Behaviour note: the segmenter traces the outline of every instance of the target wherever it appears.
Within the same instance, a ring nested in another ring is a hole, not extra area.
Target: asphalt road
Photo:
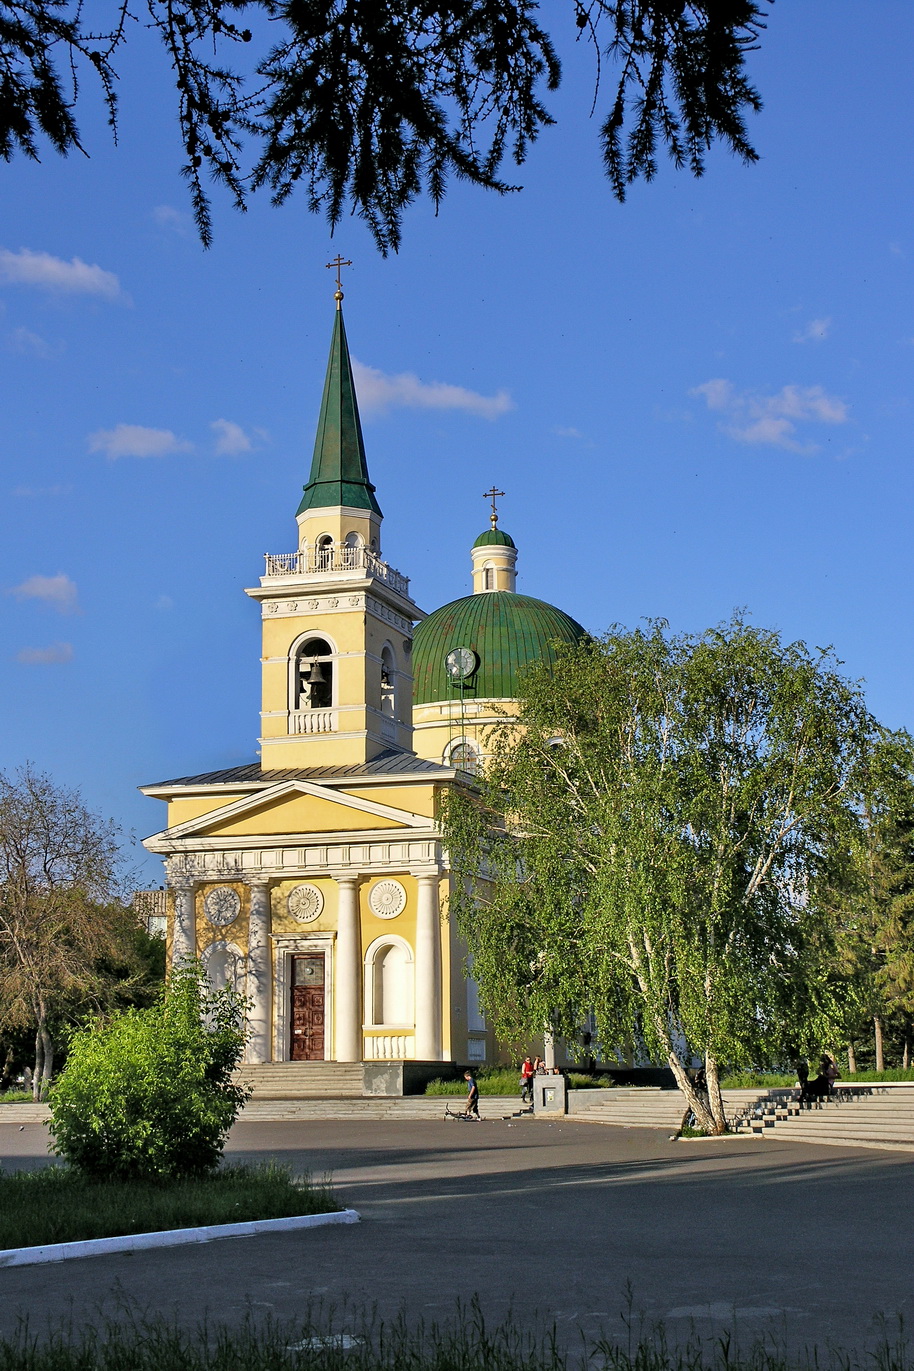
[[[481,1125],[443,1122],[239,1124],[227,1150],[234,1159],[276,1157],[316,1176],[331,1173],[341,1200],[363,1214],[362,1224],[0,1271],[0,1332],[8,1332],[25,1310],[40,1318],[97,1317],[124,1308],[165,1312],[190,1325],[204,1318],[235,1322],[250,1312],[294,1319],[315,1301],[434,1319],[451,1317],[458,1301],[479,1294],[484,1310],[498,1318],[511,1307],[525,1320],[553,1321],[566,1334],[621,1334],[626,1287],[631,1289],[635,1316],[664,1321],[672,1336],[734,1328],[742,1342],[761,1334],[795,1350],[813,1344],[860,1348],[878,1336],[878,1317],[914,1314],[914,1227],[912,1220],[912,1159],[908,1154],[748,1140],[672,1144],[660,1131],[564,1123],[484,1121]],[[46,1165],[45,1130],[41,1125],[0,1125],[0,1163],[7,1167]]]

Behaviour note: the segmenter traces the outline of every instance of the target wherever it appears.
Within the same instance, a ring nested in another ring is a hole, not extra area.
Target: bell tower
[[[425,616],[410,597],[408,579],[382,559],[380,538],[382,515],[368,470],[342,310],[343,294],[338,277],[333,331],[310,474],[297,512],[298,546],[294,552],[268,555],[260,585],[245,592],[261,603],[263,624],[261,746],[262,770],[359,765],[388,750],[412,753],[412,624]]]

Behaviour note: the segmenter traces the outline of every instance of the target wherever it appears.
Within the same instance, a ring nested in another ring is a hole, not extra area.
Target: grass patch
[[[269,1162],[258,1166],[229,1166],[202,1178],[157,1181],[93,1180],[60,1166],[0,1174],[0,1250],[173,1229],[339,1211],[343,1206],[332,1196],[328,1184],[313,1186],[308,1178],[294,1178],[288,1169]]]
[[[0,1092],[0,1105],[8,1103],[31,1103],[35,1102],[31,1091],[12,1089],[4,1092]]]
[[[481,1096],[520,1096],[520,1076],[518,1071],[512,1069],[495,1067],[482,1069],[475,1075]],[[466,1096],[466,1082],[462,1080],[450,1081],[435,1079],[427,1084],[425,1094],[437,1096]],[[604,1081],[582,1073],[570,1072],[568,1078],[570,1087],[575,1089],[599,1087],[612,1084],[610,1077]]]
[[[722,1089],[766,1089],[792,1086],[796,1084],[797,1078],[795,1073],[789,1074],[770,1072],[741,1072],[724,1076],[721,1081]]]
[[[732,1073],[722,1078],[722,1089],[763,1089],[794,1086],[797,1082],[796,1073],[754,1072]],[[914,1082],[914,1068],[889,1068],[880,1072],[873,1070],[862,1070],[852,1074],[843,1072],[838,1080],[846,1085],[888,1082]],[[815,1069],[810,1070],[810,1080],[816,1075]]]

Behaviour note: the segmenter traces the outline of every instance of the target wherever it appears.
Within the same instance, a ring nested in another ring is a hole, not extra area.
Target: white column
[[[544,1062],[547,1070],[551,1071],[556,1066],[555,1042],[555,1038],[553,1033],[550,1029],[546,1029],[544,1033]]]
[[[353,876],[336,877],[338,888],[338,920],[334,962],[334,985],[335,1027],[334,1058],[338,1061],[358,1061],[362,1060],[361,961],[361,945],[357,878]]]
[[[174,898],[174,914],[172,934],[172,966],[176,968],[179,964],[191,961],[196,957],[195,905],[195,888],[193,884],[172,886]]]
[[[272,976],[271,971],[271,909],[269,883],[263,880],[250,882],[250,908],[248,938],[247,979],[247,995],[251,1002],[248,1014],[248,1027],[249,1033],[246,1051],[246,1060],[251,1063],[269,1062],[272,1058],[271,1037]]]
[[[415,1053],[417,1060],[441,1060],[441,974],[439,876],[435,873],[418,876],[418,897],[416,923],[415,969]]]

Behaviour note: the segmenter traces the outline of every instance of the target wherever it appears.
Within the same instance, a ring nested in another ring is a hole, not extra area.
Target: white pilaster
[[[419,875],[416,926],[415,971],[415,1051],[417,1060],[441,1060],[441,975],[439,877],[437,873]]]
[[[338,1061],[358,1061],[362,1059],[361,1026],[361,948],[357,877],[341,876],[336,878],[338,887],[338,918],[334,974],[335,1028],[334,1059]]]
[[[250,908],[248,938],[247,979],[247,995],[251,1002],[248,1015],[248,1039],[245,1059],[252,1064],[271,1061],[271,976],[270,953],[271,909],[268,880],[250,881]]]
[[[180,964],[192,961],[196,955],[195,904],[195,888],[193,884],[183,884],[172,887],[174,894],[174,912],[172,946],[172,966],[176,967]]]

